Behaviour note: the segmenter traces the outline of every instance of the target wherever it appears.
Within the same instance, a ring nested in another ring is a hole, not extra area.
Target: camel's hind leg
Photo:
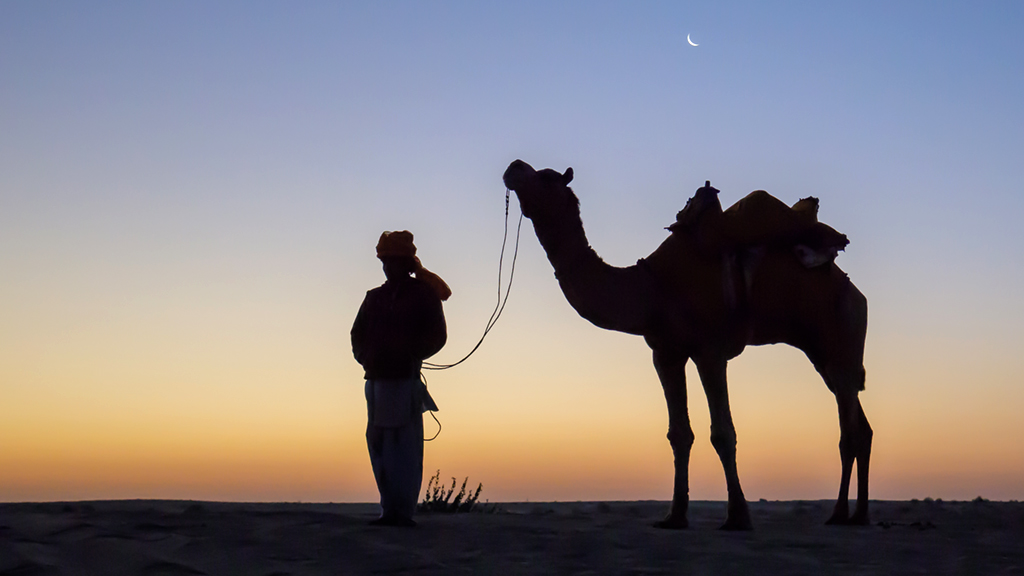
[[[836,389],[835,392],[839,414],[841,436],[839,445],[842,465],[842,473],[839,493],[834,511],[827,524],[846,524],[865,525],[869,523],[868,508],[868,486],[870,453],[873,433],[862,408],[856,391]],[[853,467],[856,462],[858,489],[856,508],[853,515],[849,516],[848,496]]]
[[[835,315],[820,314],[824,321],[819,327],[818,347],[803,348],[836,398],[840,425],[840,450],[842,469],[840,488],[834,512],[829,520],[829,524],[868,524],[868,487],[869,463],[873,433],[858,398],[859,392],[864,389],[865,373],[863,362],[867,322],[867,300],[842,274],[836,287],[838,295]],[[848,495],[853,465],[856,463],[858,487],[857,504],[853,517],[849,516]]]
[[[856,402],[857,408],[857,427],[859,438],[857,444],[857,453],[856,457],[858,476],[858,492],[856,508],[850,524],[863,525],[869,524],[868,503],[869,463],[873,433],[858,398]]]
[[[748,507],[740,485],[736,460],[736,435],[729,404],[726,374],[727,361],[717,356],[694,358],[708,402],[711,416],[711,441],[721,460],[727,481],[728,499],[727,520],[720,529],[729,530],[752,530],[752,525]]]
[[[654,351],[654,364],[663,387],[669,414],[669,425],[668,438],[674,454],[674,481],[672,502],[668,516],[653,525],[658,528],[679,529],[688,527],[687,513],[688,505],[688,468],[690,453],[694,438],[688,414],[685,372],[687,357],[681,354],[675,355]]]

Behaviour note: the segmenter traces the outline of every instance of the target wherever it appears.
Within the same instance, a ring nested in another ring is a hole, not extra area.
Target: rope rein
[[[505,205],[505,214],[503,240],[499,260],[497,295],[496,305],[479,340],[471,350],[462,359],[450,364],[438,364],[427,362],[422,363],[423,370],[445,370],[456,366],[465,361],[477,351],[490,331],[494,326],[504,309],[508,299],[514,277],[515,267],[518,251],[523,216],[521,212],[516,231],[516,238],[509,276],[508,285],[505,290],[504,299],[502,295],[502,279],[503,261],[508,235],[508,222],[510,199],[510,190],[506,188]],[[439,427],[437,431],[430,439],[424,438],[425,443],[437,438],[441,432],[442,426],[433,411],[428,411]],[[420,377],[425,387],[427,384],[427,378],[421,369]]]
[[[430,415],[434,419],[438,426],[437,432],[430,438],[424,438],[424,442],[432,441],[438,437],[441,431],[442,427],[440,422],[435,415],[433,411],[429,411]],[[424,385],[426,385],[425,382],[425,377],[424,380]]]
[[[510,197],[510,190],[506,189],[504,233],[501,251],[499,258],[498,283],[497,290],[497,303],[479,340],[466,356],[452,364],[437,364],[423,361],[423,370],[446,370],[458,365],[465,361],[475,353],[496,323],[504,309],[507,302],[514,277],[515,267],[518,251],[523,214],[520,214],[516,232],[516,239],[508,283],[503,300],[502,295],[502,285],[501,280],[503,265],[503,259],[507,241],[508,231],[508,221]]]

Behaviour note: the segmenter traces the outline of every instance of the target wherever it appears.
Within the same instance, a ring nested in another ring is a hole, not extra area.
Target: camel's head
[[[564,174],[551,169],[535,170],[528,164],[519,159],[510,164],[502,177],[507,188],[516,192],[523,214],[530,219],[561,217],[568,209],[578,213],[578,200],[568,185],[573,180],[573,168],[567,168]]]

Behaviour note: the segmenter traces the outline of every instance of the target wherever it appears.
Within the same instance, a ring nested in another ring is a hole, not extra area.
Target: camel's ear
[[[574,175],[572,167],[568,167],[563,175],[564,185],[568,185],[573,179],[573,175]]]

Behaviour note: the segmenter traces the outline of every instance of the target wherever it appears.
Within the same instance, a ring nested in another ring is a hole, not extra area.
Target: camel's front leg
[[[709,405],[711,420],[711,441],[722,462],[727,482],[728,498],[727,520],[721,528],[725,530],[751,530],[752,526],[748,507],[739,482],[736,460],[736,435],[729,404],[726,374],[727,360],[714,356],[710,357],[694,358]]]
[[[668,439],[673,450],[675,470],[672,503],[668,514],[665,519],[653,524],[657,528],[680,529],[688,527],[687,515],[688,503],[688,468],[690,453],[694,438],[688,415],[685,370],[687,356],[662,353],[654,351],[654,364],[663,387],[669,414],[669,424]]]

